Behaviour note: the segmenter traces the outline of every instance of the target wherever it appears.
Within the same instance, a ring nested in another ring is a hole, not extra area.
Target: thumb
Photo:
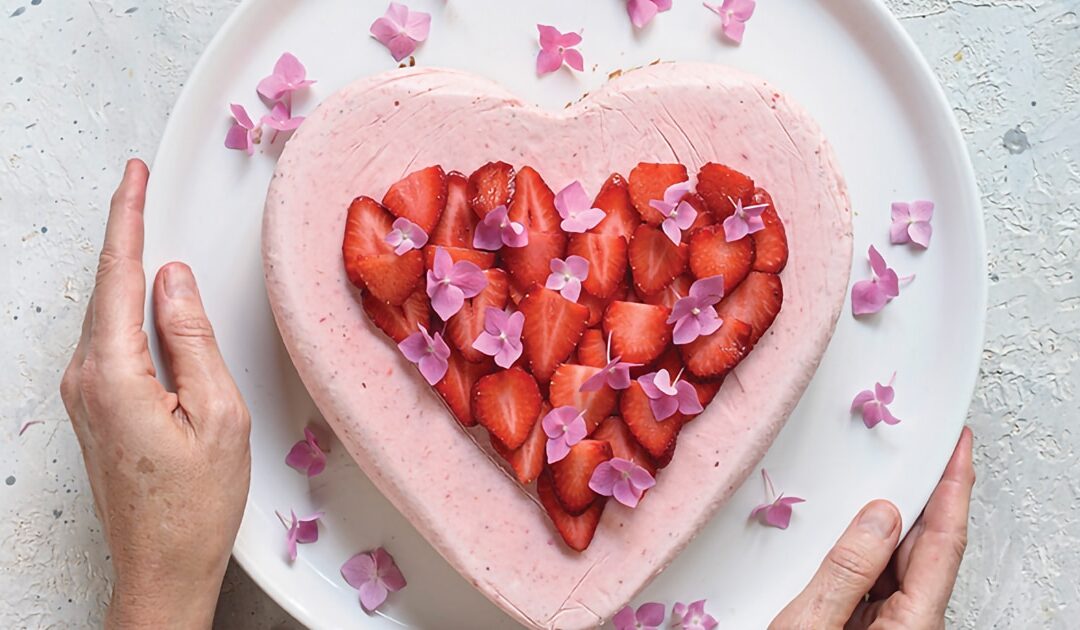
[[[187,265],[180,263],[169,263],[158,272],[154,288],[154,308],[156,325],[168,368],[174,380],[180,405],[187,413],[196,430],[207,419],[232,412],[221,408],[240,400],[239,394],[217,345],[212,326],[207,318],[193,273]]]
[[[845,625],[857,605],[869,591],[888,564],[899,538],[901,519],[897,508],[887,501],[879,500],[866,505],[830,551],[807,586],[777,617],[770,627],[778,629],[805,628],[839,629]]]

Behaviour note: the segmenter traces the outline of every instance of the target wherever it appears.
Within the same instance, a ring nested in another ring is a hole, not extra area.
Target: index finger
[[[101,251],[93,300],[92,333],[94,337],[114,338],[119,335],[140,331],[144,322],[145,278],[142,265],[144,235],[143,214],[145,194],[149,173],[145,164],[139,160],[130,160],[127,164],[122,181],[112,198],[103,247]]]
[[[939,483],[925,509],[922,518],[922,530],[911,551],[908,568],[903,580],[902,590],[935,615],[943,614],[948,604],[966,545],[970,498],[974,480],[972,460],[972,432],[965,427]]]

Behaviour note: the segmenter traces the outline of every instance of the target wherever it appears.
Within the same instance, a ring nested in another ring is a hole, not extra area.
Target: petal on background
[[[566,64],[573,69],[579,72],[584,71],[584,62],[582,53],[575,49],[566,49],[564,52],[564,59]]]
[[[929,246],[932,233],[932,228],[930,222],[918,221],[909,225],[906,233],[910,238],[910,240],[925,249]]]

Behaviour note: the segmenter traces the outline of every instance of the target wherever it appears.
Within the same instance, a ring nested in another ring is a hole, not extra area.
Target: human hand
[[[149,169],[139,160],[128,162],[122,182],[113,197],[94,289],[74,354],[61,382],[61,394],[81,447],[97,510],[110,549],[116,578],[107,620],[108,627],[196,628],[210,626],[219,590],[246,501],[250,475],[249,432],[250,418],[245,404],[219,352],[190,268],[175,262],[160,269],[153,286],[154,313],[166,369],[173,375],[177,390],[171,393],[157,379],[144,330],[143,211]]]
[[[866,506],[840,538],[807,586],[773,621],[770,628],[777,630],[800,629],[852,630],[897,628],[912,629],[944,629],[944,616],[966,546],[968,511],[974,478],[971,431],[965,427],[942,477],[923,512],[898,548],[896,544],[901,530],[901,519],[896,507],[886,501],[874,501]]]

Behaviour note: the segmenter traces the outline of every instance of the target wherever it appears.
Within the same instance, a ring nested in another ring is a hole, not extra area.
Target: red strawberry
[[[694,222],[686,231],[687,234],[692,234],[699,229],[716,223],[715,217],[709,210],[707,205],[702,197],[698,194],[690,193],[684,199],[698,212]]]
[[[683,415],[677,413],[660,422],[656,420],[651,410],[648,397],[636,380],[621,396],[620,410],[624,422],[636,440],[650,455],[657,466],[662,468],[669,463],[673,455],[678,435],[685,420]]]
[[[578,364],[601,368],[607,365],[606,348],[606,338],[604,334],[601,330],[590,328],[583,333],[581,340],[578,345],[577,352]]]
[[[601,368],[564,363],[556,369],[551,379],[549,399],[553,407],[571,406],[584,414],[587,430],[590,434],[605,417],[616,410],[618,392],[605,386],[596,391],[586,392],[580,391],[581,386],[589,378],[599,372]]]
[[[785,229],[769,193],[759,187],[753,194],[752,204],[767,204],[762,216],[765,227],[751,235],[755,245],[755,256],[753,266],[754,271],[774,273],[779,273],[785,268],[788,257],[788,247]]]
[[[589,310],[587,325],[591,327],[596,325],[602,320],[603,314],[610,300],[606,299],[597,298],[587,292],[583,291],[578,298],[578,303],[586,306]]]
[[[664,194],[669,187],[675,184],[687,181],[688,175],[686,167],[680,164],[666,164],[640,163],[631,172],[629,178],[629,191],[631,199],[637,211],[644,221],[654,226],[658,226],[666,218],[658,211],[650,206],[650,201],[664,200]]]
[[[444,249],[449,254],[451,259],[454,263],[462,261],[472,262],[482,269],[489,269],[495,264],[495,253],[466,248],[430,245],[423,248],[425,260],[425,270],[432,270],[434,266],[434,262],[437,249]]]
[[[689,289],[695,279],[691,276],[687,274],[683,274],[674,279],[667,287],[655,293],[643,296],[643,301],[648,304],[659,305],[671,309],[679,298],[686,297],[689,293]]]
[[[661,306],[624,302],[612,302],[605,313],[603,323],[604,335],[611,335],[612,355],[621,357],[624,362],[647,364],[658,358],[671,341],[671,326],[665,322],[669,315],[669,310]]]
[[[509,286],[509,297],[511,301],[515,306],[519,305],[525,294],[519,290],[518,290],[516,286],[511,282]]]
[[[728,242],[722,226],[718,224],[701,229],[691,239],[689,248],[690,268],[695,277],[699,279],[719,275],[723,275],[725,293],[730,293],[739,285],[750,271],[754,258],[754,244],[752,239],[745,237],[736,241]]]
[[[627,264],[627,241],[620,236],[609,234],[578,233],[571,235],[567,249],[567,255],[578,255],[590,262],[588,274],[582,284],[584,290],[596,297],[607,298],[611,296],[623,281]]]
[[[546,233],[530,231],[528,235],[529,240],[526,246],[518,248],[503,247],[501,251],[502,258],[514,284],[523,292],[527,292],[535,285],[543,286],[551,272],[550,265],[551,258],[564,258],[567,238],[563,232]]]
[[[477,381],[495,370],[495,364],[490,360],[479,363],[472,363],[465,360],[455,349],[451,348],[451,352],[448,362],[448,371],[442,380],[435,384],[434,388],[462,426],[471,427],[477,424],[473,411],[472,393]]]
[[[395,342],[399,343],[409,336],[417,331],[419,326],[430,329],[430,311],[429,304],[425,291],[418,289],[400,306],[394,306],[386,303],[376,298],[369,292],[362,295],[362,306],[369,319]]]
[[[731,318],[740,320],[750,325],[753,329],[749,343],[752,348],[774,321],[782,306],[783,298],[783,288],[779,276],[755,271],[750,273],[741,285],[732,293],[727,295],[717,307],[717,313],[724,320]]]
[[[501,205],[509,206],[510,200],[513,193],[513,186],[514,170],[512,166],[503,162],[489,162],[478,169],[468,179],[467,192],[469,203],[473,211],[478,217],[483,218],[490,211]]]
[[[563,508],[571,515],[579,515],[587,510],[598,496],[588,485],[596,466],[612,458],[612,447],[605,441],[585,439],[574,445],[565,458],[551,465],[555,494]]]
[[[438,224],[447,200],[447,178],[441,166],[432,166],[410,174],[390,187],[383,199],[383,204],[394,216],[407,218],[430,235]]]
[[[644,295],[653,294],[661,290],[686,269],[689,255],[689,247],[684,239],[681,245],[676,245],[659,229],[642,223],[635,231],[629,246],[628,258],[635,286],[639,293]]]
[[[509,209],[509,217],[514,221],[522,223],[530,232],[543,232],[554,233],[559,231],[561,219],[554,205],[555,195],[534,168],[525,165],[516,175],[513,187],[513,196]]]
[[[586,326],[588,310],[585,306],[566,300],[557,292],[538,286],[526,295],[519,305],[519,310],[526,315],[522,338],[525,357],[532,373],[539,382],[547,383],[560,363],[564,362],[576,348]]]
[[[605,504],[604,500],[596,501],[581,515],[575,516],[568,514],[559,502],[555,493],[553,477],[550,470],[545,470],[538,479],[537,490],[538,498],[564,541],[570,548],[580,552],[585,550],[590,544],[599,523]]]
[[[472,397],[472,408],[475,419],[508,449],[516,449],[525,442],[540,412],[542,400],[535,379],[522,369],[517,366],[481,377],[474,387]]]
[[[617,416],[612,416],[605,419],[591,436],[592,439],[607,441],[612,449],[613,457],[629,460],[648,470],[650,474],[656,476],[656,467],[648,453],[636,440],[622,419]]]
[[[358,197],[349,205],[345,226],[342,251],[346,271],[351,282],[362,290],[365,286],[356,265],[360,259],[382,254],[392,254],[394,248],[384,241],[386,236],[392,229],[393,218],[380,204],[368,197]]]
[[[603,210],[607,215],[591,232],[598,234],[610,234],[621,236],[628,242],[641,220],[641,216],[636,211],[630,198],[628,183],[620,174],[612,174],[604,184],[593,203],[593,207]]]
[[[699,401],[703,407],[707,407],[712,401],[718,393],[723,383],[723,379],[711,381],[699,380],[690,375],[684,375],[684,380],[691,383],[697,392]]]
[[[719,379],[723,377],[748,355],[751,349],[752,326],[734,318],[725,318],[722,327],[710,335],[699,337],[693,341],[680,347],[680,351],[690,373],[702,379]],[[699,397],[703,405],[708,404],[701,396],[703,390],[699,389]]]
[[[467,191],[467,179],[461,173],[454,171],[447,175],[447,188],[445,209],[435,230],[431,232],[428,241],[429,245],[439,245],[451,247],[472,248],[474,232],[478,219],[469,206]]]
[[[724,165],[713,163],[704,165],[698,175],[697,192],[703,198],[717,221],[721,221],[734,213],[733,201],[741,199],[744,205],[750,205],[754,189],[753,180],[745,175]]]
[[[546,450],[547,436],[543,430],[541,420],[552,408],[545,402],[525,442],[518,448],[514,450],[507,450],[498,439],[491,439],[492,446],[509,464],[519,482],[523,485],[527,485],[536,479],[543,470],[546,459]]]
[[[393,305],[400,305],[407,300],[420,283],[424,273],[423,256],[419,250],[411,250],[400,256],[393,254],[383,254],[357,260],[354,264],[356,273],[361,277],[369,292],[379,299]]]
[[[508,300],[508,280],[504,271],[500,269],[488,269],[483,272],[488,283],[482,292],[472,299],[467,299],[459,312],[451,317],[446,327],[446,339],[460,351],[466,360],[476,362],[486,360],[487,356],[471,346],[484,329],[486,309],[492,307],[501,310],[505,307]]]

